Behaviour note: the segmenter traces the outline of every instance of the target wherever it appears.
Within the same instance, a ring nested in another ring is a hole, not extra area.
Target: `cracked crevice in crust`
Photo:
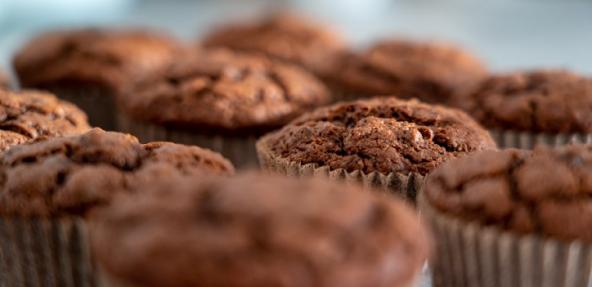
[[[494,226],[524,234],[534,233],[566,240],[583,240],[592,243],[592,147],[585,145],[574,145],[554,149],[539,146],[532,152],[513,150],[477,153],[459,160],[451,161],[434,171],[426,185],[426,196],[435,207],[446,213],[466,220]]]
[[[185,175],[199,176],[205,173],[220,174],[233,174],[233,166],[219,154],[194,146],[187,146],[164,142],[157,142],[141,145],[136,138],[130,135],[93,129],[87,133],[77,136],[50,139],[42,142],[14,147],[3,154],[1,158],[0,175],[0,213],[6,215],[35,216],[83,215],[93,208],[107,204],[115,196],[123,191],[133,189],[134,185]]]
[[[348,171],[361,170],[367,173],[376,171],[386,174],[393,172],[409,173],[416,172],[424,175],[446,160],[471,152],[486,149],[495,149],[495,145],[489,134],[463,112],[438,106],[431,106],[415,101],[406,101],[393,98],[377,98],[373,99],[340,104],[320,109],[302,116],[280,130],[265,137],[262,142],[278,155],[291,161],[304,164],[313,163],[335,169],[342,168]]]
[[[465,109],[486,127],[492,128],[534,132],[565,133],[592,133],[592,79],[575,74],[568,71],[554,70],[541,70],[539,71],[528,71],[510,74],[493,76],[482,82],[480,86],[467,98],[457,104]]]
[[[0,151],[3,151],[14,145],[55,137],[77,134],[87,131],[90,128],[85,114],[75,106],[67,102],[59,100],[51,94],[33,91],[14,92],[4,91],[0,90]]]
[[[118,201],[96,217],[93,250],[102,268],[116,278],[140,286],[209,286],[246,287],[275,286],[292,287],[315,286],[371,286],[376,287],[407,286],[421,269],[429,252],[429,243],[426,230],[422,227],[414,212],[398,200],[372,193],[363,192],[356,187],[314,180],[299,180],[265,175],[247,174],[223,180],[212,178],[198,180],[190,179],[178,182],[176,190],[171,190],[164,185],[145,187],[146,195],[139,198],[129,197]],[[109,254],[120,254],[116,258]]]
[[[326,88],[317,79],[300,68],[271,61],[264,57],[234,52],[224,49],[208,49],[191,55],[184,61],[173,65],[168,72],[157,79],[142,83],[126,96],[121,99],[122,105],[129,114],[136,118],[157,123],[181,126],[189,128],[198,128],[241,132],[246,129],[265,130],[282,125],[307,110],[330,101],[330,96]]]

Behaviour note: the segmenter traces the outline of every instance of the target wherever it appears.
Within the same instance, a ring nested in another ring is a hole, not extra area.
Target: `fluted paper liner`
[[[436,245],[436,255],[431,263],[434,287],[495,287],[499,286],[518,287],[587,287],[592,286],[592,245],[577,241],[565,242],[534,235],[522,235],[501,230],[497,228],[481,226],[476,223],[465,222],[438,211],[428,203],[425,195],[420,194],[418,202],[422,214],[427,223],[431,225]]]
[[[255,135],[245,136],[212,135],[172,128],[136,121],[126,116],[119,113],[117,117],[118,127],[120,131],[131,133],[143,142],[158,141],[170,141],[183,144],[195,145],[217,151],[227,158],[238,168],[257,167],[257,157],[255,149],[255,145],[257,138]]]
[[[592,134],[574,133],[562,134],[540,133],[535,133],[506,130],[490,130],[491,135],[498,145],[499,148],[510,148],[531,149],[537,145],[545,145],[555,147],[568,144],[581,143],[592,143]]]
[[[363,187],[382,190],[391,193],[396,194],[412,202],[415,200],[417,194],[424,182],[424,176],[418,173],[413,173],[405,174],[393,172],[388,174],[383,174],[378,172],[366,173],[358,170],[349,172],[344,169],[331,169],[327,166],[322,166],[315,164],[303,164],[291,161],[273,154],[271,150],[265,143],[265,137],[257,142],[256,146],[260,164],[263,169],[285,175],[298,177],[311,176],[322,177],[354,184],[361,184]]]
[[[39,287],[43,286],[68,287],[89,287],[96,286],[94,273],[88,245],[86,224],[80,219],[11,218],[7,217],[0,217],[0,285],[9,287],[16,286],[24,286]]]

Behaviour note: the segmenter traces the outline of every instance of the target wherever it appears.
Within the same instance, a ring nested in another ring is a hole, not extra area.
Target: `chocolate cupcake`
[[[404,40],[385,40],[375,44],[363,52],[343,57],[330,79],[334,90],[340,90],[343,99],[392,94],[402,98],[417,98],[423,102],[445,104],[462,95],[481,80],[486,74],[486,70],[481,62],[469,53],[449,44],[433,42],[423,42]]]
[[[321,181],[292,179],[254,174],[248,174],[229,179],[211,178],[203,180],[189,179],[177,183],[177,189],[171,190],[164,185],[144,187],[145,196],[124,198],[103,211],[93,221],[92,248],[105,278],[104,286],[146,287],[151,286],[210,286],[241,287],[276,286],[280,287],[345,286],[413,286],[429,253],[430,243],[427,233],[412,210],[400,201],[361,191],[354,187]]]
[[[592,142],[592,79],[581,76],[567,71],[557,70],[537,70],[490,76],[468,98],[464,98],[457,104],[465,109],[486,127],[490,129],[494,138],[501,147],[532,148],[535,144],[558,145],[573,142],[588,143]]]
[[[76,136],[50,139],[42,142],[14,147],[0,155],[0,173],[2,180],[0,184],[0,250],[5,256],[0,257],[1,286],[96,286],[93,266],[88,247],[87,221],[96,208],[107,205],[123,194],[142,191],[136,187],[148,185],[163,178],[174,179],[189,176],[196,177],[213,174],[230,174],[233,170],[231,164],[219,155],[199,148],[164,142],[141,144],[133,136],[94,129],[87,133]]]
[[[510,149],[498,152],[487,152],[477,153],[464,158],[448,162],[432,173],[420,199],[420,206],[422,213],[433,227],[438,248],[432,267],[437,286],[591,286],[590,269],[592,262],[592,200],[589,195],[592,190],[592,145],[574,145],[552,149],[548,147],[538,147],[533,152]]]
[[[67,102],[59,100],[52,95],[47,93],[32,91],[12,92],[0,89],[0,153],[15,145],[43,140],[54,137],[64,136],[78,134],[85,132],[90,128],[87,122],[86,115],[75,106]]]
[[[346,49],[345,41],[338,33],[330,28],[309,19],[288,13],[272,15],[262,20],[250,23],[235,23],[221,27],[204,38],[203,45],[207,47],[225,47],[237,50],[262,53],[274,58],[299,65],[316,74],[323,77],[333,70],[333,66],[338,58]]]
[[[179,48],[174,40],[162,35],[138,30],[109,30],[85,29],[78,30],[53,32],[42,34],[25,45],[17,54],[14,60],[14,67],[22,87],[50,90],[60,97],[76,104],[89,114],[91,125],[115,130],[114,98],[120,95],[130,84],[159,70],[173,58]]]
[[[189,144],[196,144],[219,151],[239,167],[247,166],[256,164],[255,140],[261,134],[279,127],[300,114],[315,107],[329,102],[330,97],[324,85],[300,68],[271,61],[264,57],[234,52],[226,49],[213,49],[201,51],[175,64],[159,78],[139,84],[129,94],[121,98],[119,124],[120,128],[138,136],[143,140],[167,140]]]
[[[495,144],[487,132],[468,116],[460,111],[421,103],[415,100],[406,101],[393,98],[376,98],[339,104],[330,107],[322,108],[298,118],[280,130],[264,136],[256,145],[261,165],[267,169],[290,175],[320,175],[380,187],[413,200],[417,192],[423,183],[423,178],[444,161],[473,152],[486,149],[495,149]]]

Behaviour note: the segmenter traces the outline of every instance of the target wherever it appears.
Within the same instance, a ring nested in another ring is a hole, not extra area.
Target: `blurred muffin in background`
[[[379,95],[392,95],[402,98],[417,98],[424,102],[432,103],[447,104],[456,97],[465,93],[476,85],[487,73],[484,64],[470,53],[450,44],[435,42],[423,42],[408,40],[385,40],[376,43],[366,50],[361,52],[343,56],[336,67],[330,80],[335,90],[341,90],[342,98],[346,99]]]
[[[469,97],[464,97],[456,104],[466,110],[476,119],[491,131],[498,144],[503,147],[531,148],[537,144],[560,145],[573,142],[592,143],[592,79],[575,73],[563,70],[532,70],[514,72],[506,74],[492,75],[481,83]]]
[[[11,92],[0,89],[0,151],[4,151],[12,146],[25,143],[33,142],[55,137],[71,135],[82,133],[87,131],[90,127],[87,122],[87,117],[82,111],[72,104],[64,101],[59,100],[54,96],[48,93],[32,91]]]
[[[185,57],[175,63],[158,78],[140,83],[126,95],[120,98],[119,127],[123,130],[136,135],[143,141],[166,140],[188,144],[195,144],[216,150],[230,159],[235,165],[242,167],[256,164],[255,140],[262,134],[278,128],[303,113],[329,102],[330,96],[325,86],[315,77],[300,67],[272,60],[262,55],[249,54],[222,48],[200,50]]]
[[[34,38],[21,49],[14,58],[14,68],[22,87],[40,89],[52,91],[59,97],[75,103],[88,113],[92,125],[110,129],[115,129],[114,107],[116,98],[132,83],[162,69],[176,54],[180,47],[175,40],[167,36],[144,30],[116,30],[83,29],[79,30],[57,31],[42,34]]]
[[[304,17],[289,13],[281,13],[272,15],[258,21],[243,23],[235,23],[220,27],[205,37],[202,44],[208,47],[227,47],[233,49],[252,52],[259,52],[275,58],[299,65],[314,73],[318,76],[324,77],[333,70],[333,66],[338,56],[346,50],[346,42],[339,33],[324,25]]]

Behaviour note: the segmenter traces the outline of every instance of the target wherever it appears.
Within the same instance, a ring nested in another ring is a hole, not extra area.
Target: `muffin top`
[[[464,108],[486,127],[492,128],[534,132],[565,133],[592,133],[592,78],[586,78],[567,71],[557,70],[539,70],[492,76],[483,82],[470,97],[458,104]]]
[[[325,86],[314,77],[298,67],[274,62],[265,57],[235,52],[225,49],[208,49],[188,56],[184,61],[180,61],[171,66],[167,72],[156,80],[145,81],[132,90],[128,96],[121,98],[121,105],[132,117],[161,124],[178,125],[190,128],[212,129],[218,132],[224,131],[241,132],[249,130],[265,130],[280,126],[307,110],[330,101],[330,96]]]
[[[523,234],[535,233],[564,240],[573,240],[577,239],[592,242],[592,160],[592,145],[573,145],[555,149],[539,147],[532,152],[513,150],[480,152],[445,164],[432,173],[426,186],[425,193],[429,202],[441,211],[464,220],[476,222]]]
[[[272,15],[258,22],[250,23],[236,23],[221,27],[206,37],[203,44],[208,47],[226,47],[239,50],[264,53],[269,56],[300,65],[311,71],[320,74],[325,74],[331,66],[338,55],[345,51],[346,45],[342,37],[335,31],[321,24],[297,15],[286,13]]]
[[[219,154],[196,147],[163,142],[140,144],[136,138],[130,135],[94,129],[84,134],[70,137],[55,138],[32,144],[13,147],[0,156],[0,214],[5,215],[30,216],[51,216],[86,215],[95,207],[107,204],[117,195],[134,189],[136,185],[148,184],[161,178],[170,178],[176,176],[189,175],[198,176],[204,174],[228,174],[233,172],[233,166]]]
[[[54,96],[48,93],[32,91],[13,92],[0,89],[0,151],[4,151],[14,145],[41,140],[49,138],[82,133],[90,129],[86,116],[82,111],[75,106],[67,102],[59,100]]]
[[[58,83],[93,83],[103,85],[117,92],[131,82],[162,68],[165,64],[172,60],[179,47],[175,41],[165,36],[141,30],[113,30],[83,29],[79,30],[48,32],[33,39],[18,52],[14,60],[15,69],[22,85],[27,86],[41,87]]]
[[[118,201],[97,216],[92,240],[94,253],[100,265],[113,277],[125,283],[141,286],[210,286],[243,287],[276,286],[280,287],[333,286],[406,286],[420,270],[429,252],[427,233],[412,210],[398,200],[359,190],[355,187],[322,181],[293,179],[248,173],[231,179],[210,178],[203,180],[189,179],[179,182],[174,192],[165,186],[147,186],[145,196]]]
[[[410,98],[417,98],[425,102],[440,103],[447,103],[473,86],[486,75],[486,70],[480,61],[467,52],[449,44],[430,42],[421,42],[406,40],[385,40],[374,45],[360,54],[349,55],[343,58],[333,76],[336,82],[351,92],[367,95],[375,95],[394,94],[399,97]]]
[[[443,107],[424,104],[414,100],[401,100],[394,98],[375,98],[333,105],[302,116],[280,130],[264,137],[258,144],[258,148],[294,162],[305,164],[315,164],[348,171],[360,170],[366,173],[377,172],[385,174],[393,172],[408,174],[412,172],[424,175],[446,160],[474,151],[486,149],[495,149],[495,144],[487,132],[468,116],[460,111]]]

